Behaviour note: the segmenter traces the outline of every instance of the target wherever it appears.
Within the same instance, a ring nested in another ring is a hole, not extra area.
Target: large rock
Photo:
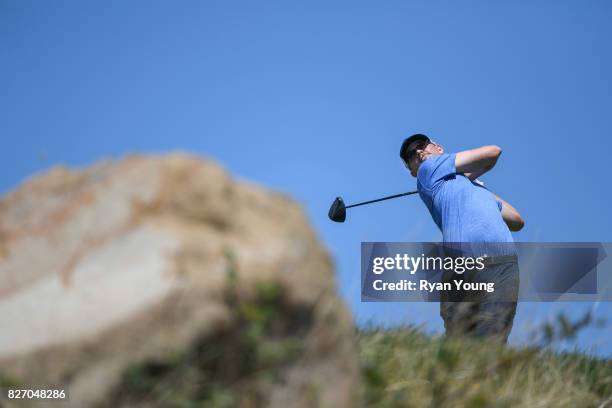
[[[197,401],[229,406],[355,406],[358,383],[358,370],[351,319],[342,301],[337,296],[330,258],[317,239],[301,208],[287,197],[243,182],[236,182],[214,162],[187,155],[175,154],[161,157],[134,156],[117,161],[101,161],[80,172],[60,167],[32,178],[0,201],[0,385],[52,385],[69,389],[71,406],[168,406]]]

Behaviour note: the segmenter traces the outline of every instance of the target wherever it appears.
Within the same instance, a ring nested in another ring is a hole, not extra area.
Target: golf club
[[[328,215],[330,219],[335,222],[344,222],[346,218],[346,209],[382,201],[418,193],[418,191],[411,191],[381,198],[354,204],[346,205],[341,197],[337,197],[332,204],[329,211]]]

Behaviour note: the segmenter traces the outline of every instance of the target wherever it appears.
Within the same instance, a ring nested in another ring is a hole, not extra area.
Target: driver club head
[[[331,220],[335,222],[344,222],[346,218],[346,208],[342,198],[341,197],[337,197],[332,204],[329,210],[328,216]]]

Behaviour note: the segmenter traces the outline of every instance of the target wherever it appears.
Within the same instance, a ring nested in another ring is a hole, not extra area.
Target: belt
[[[483,263],[485,266],[489,265],[493,265],[512,262],[518,262],[518,258],[517,255],[513,255],[493,256],[486,256],[486,255],[482,257],[483,259]]]

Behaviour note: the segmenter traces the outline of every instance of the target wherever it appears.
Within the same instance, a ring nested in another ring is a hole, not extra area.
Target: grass
[[[605,407],[612,407],[612,361],[592,358],[579,353],[555,353],[546,349],[531,348],[513,349],[481,340],[466,338],[447,338],[443,336],[427,336],[415,328],[385,329],[368,328],[357,333],[364,384],[364,405],[370,407]]]
[[[593,322],[589,314],[574,323],[561,315],[558,321],[542,325],[539,347],[511,348],[499,344],[471,338],[450,338],[427,335],[413,327],[383,329],[371,327],[355,331],[362,376],[362,387],[353,391],[361,397],[363,407],[433,407],[437,408],[524,407],[585,407],[612,408],[612,360],[598,359],[579,353],[561,353],[552,351],[550,346],[555,342],[574,338],[579,331]],[[103,406],[122,407],[266,407],[271,389],[283,386],[283,374],[303,357],[304,339],[313,323],[312,309],[303,309],[287,302],[282,288],[273,284],[256,284],[254,295],[246,298],[238,293],[238,275],[232,255],[228,252],[226,304],[233,313],[232,324],[213,336],[200,339],[182,352],[160,361],[148,361],[131,366],[124,372],[118,387]],[[16,380],[0,374],[0,388],[16,384]],[[302,402],[301,406],[317,406],[316,402]],[[315,389],[311,401],[318,401]]]
[[[511,348],[477,339],[429,336],[414,328],[375,329],[370,327],[356,332],[363,379],[362,394],[363,407],[471,407],[612,407],[612,361],[593,358],[580,353],[559,353],[539,348]],[[269,325],[276,317],[269,301],[276,302],[275,290],[271,290],[263,300],[239,307],[243,328],[208,341],[170,361],[135,366],[126,372],[121,390],[112,405],[182,407],[227,407],[242,406],[253,407],[266,406],[265,392],[277,379],[280,370],[300,356],[300,340],[293,336],[279,338],[268,333]]]
[[[612,407],[612,361],[593,358],[583,354],[553,352],[549,346],[556,342],[574,338],[579,331],[593,322],[589,314],[574,323],[563,316],[542,326],[539,347],[511,348],[499,344],[471,338],[447,338],[443,336],[430,336],[412,327],[386,329],[368,328],[355,331],[363,379],[362,388],[356,389],[365,407],[433,407],[437,408],[536,407]],[[245,301],[238,293],[238,275],[232,254],[228,252],[226,304],[235,314],[232,327],[212,338],[207,338],[169,361],[146,363],[131,367],[125,374],[110,406],[209,407],[258,407],[267,405],[267,397],[272,387],[282,386],[282,372],[300,359],[306,332],[312,323],[309,311],[294,309],[286,303],[282,289],[276,285],[262,284],[257,286],[255,296]]]

